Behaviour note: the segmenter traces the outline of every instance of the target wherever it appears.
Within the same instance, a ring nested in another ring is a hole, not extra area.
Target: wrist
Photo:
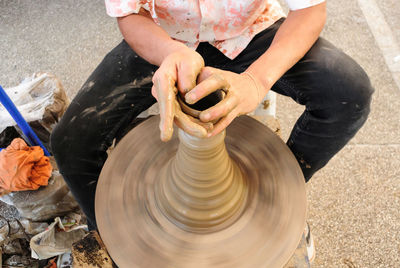
[[[249,71],[245,70],[247,71],[241,73],[242,76],[245,76],[249,78],[253,84],[256,91],[257,99],[257,103],[259,104],[262,100],[266,94],[267,92],[263,84],[254,74]]]
[[[171,39],[170,41],[165,44],[164,49],[162,55],[161,63],[170,55],[174,53],[179,52],[187,49],[191,49],[186,46],[186,45],[178,41]]]
[[[261,64],[258,60],[248,67],[245,72],[250,73],[256,80],[261,86],[263,90],[263,95],[265,95],[275,82],[275,73],[270,71],[274,71],[268,68],[267,70],[268,70],[266,73],[265,68],[265,64]]]

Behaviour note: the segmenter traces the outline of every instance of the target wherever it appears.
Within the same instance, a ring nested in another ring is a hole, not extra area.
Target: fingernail
[[[185,101],[189,104],[193,104],[194,102],[194,100],[195,96],[193,94],[189,93],[188,92],[185,96]]]
[[[203,116],[204,118],[204,120],[209,120],[211,116],[209,113],[207,113]]]
[[[212,135],[212,133],[208,133],[207,136],[209,139]]]

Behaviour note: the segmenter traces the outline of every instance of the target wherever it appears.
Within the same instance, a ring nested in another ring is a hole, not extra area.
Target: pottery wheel
[[[196,222],[196,215],[202,215],[207,212],[200,204],[196,208],[197,213],[180,207],[185,206],[184,190],[178,193],[173,190],[163,190],[164,184],[175,189],[176,185],[165,180],[171,166],[169,163],[176,158],[179,142],[176,128],[172,140],[166,143],[159,141],[159,117],[155,116],[147,120],[132,130],[120,141],[107,160],[102,170],[97,187],[95,204],[97,224],[102,239],[110,255],[119,267],[171,267],[175,268],[208,267],[253,268],[264,267],[283,267],[293,254],[300,240],[304,228],[306,212],[306,199],[304,178],[296,160],[282,140],[261,123],[247,116],[242,116],[234,120],[226,130],[225,145],[223,149],[228,152],[233,168],[238,168],[240,177],[237,181],[245,190],[235,192],[232,198],[239,201],[236,210],[227,209],[209,215],[210,220],[203,222]],[[167,202],[178,203],[179,213],[171,212]],[[169,196],[176,194],[172,202]],[[196,192],[200,197],[202,192]]]

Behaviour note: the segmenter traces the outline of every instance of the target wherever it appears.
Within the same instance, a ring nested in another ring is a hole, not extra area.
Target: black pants
[[[136,54],[124,40],[119,45],[110,52],[88,79],[71,104],[62,119],[54,130],[51,137],[51,147],[60,170],[72,192],[86,215],[91,229],[96,227],[94,204],[95,191],[99,174],[107,157],[106,151],[115,138],[120,139],[138,115],[157,101],[151,95],[151,79],[157,67],[150,64]],[[324,166],[358,131],[366,120],[369,113],[371,97],[373,89],[365,72],[355,61],[321,37],[305,56],[280,79],[271,89],[277,93],[289,96],[299,104],[305,105],[305,111],[297,121],[287,142],[298,161],[307,182],[317,170]],[[271,43],[276,32],[283,21],[282,19],[256,36],[242,53],[232,61],[208,43],[201,43],[197,50],[203,56],[206,65],[239,73],[245,71],[248,66],[264,53]]]

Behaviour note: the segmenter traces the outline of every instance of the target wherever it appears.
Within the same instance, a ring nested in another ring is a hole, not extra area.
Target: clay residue
[[[110,265],[111,259],[108,255],[105,249],[100,244],[98,240],[96,239],[97,233],[92,231],[83,239],[73,244],[73,255],[74,267],[96,267],[100,268],[109,267],[116,267]]]

